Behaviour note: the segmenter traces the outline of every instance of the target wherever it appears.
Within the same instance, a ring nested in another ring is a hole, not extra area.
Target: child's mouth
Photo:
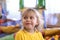
[[[31,25],[31,23],[26,23],[27,25]]]

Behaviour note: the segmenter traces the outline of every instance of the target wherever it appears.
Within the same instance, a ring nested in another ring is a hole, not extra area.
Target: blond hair
[[[39,31],[40,31],[44,28],[43,25],[44,23],[42,14],[41,14],[35,9],[29,8],[25,10],[22,14],[23,17],[23,14],[28,13],[31,11],[32,11],[36,14],[38,23],[37,27],[34,27]]]

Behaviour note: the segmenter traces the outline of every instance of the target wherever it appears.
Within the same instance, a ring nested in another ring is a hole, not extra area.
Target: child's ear
[[[39,24],[37,22],[35,27],[38,27]]]

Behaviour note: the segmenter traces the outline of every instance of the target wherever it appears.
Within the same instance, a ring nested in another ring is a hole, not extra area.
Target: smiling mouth
[[[31,23],[26,23],[27,25],[31,25]]]

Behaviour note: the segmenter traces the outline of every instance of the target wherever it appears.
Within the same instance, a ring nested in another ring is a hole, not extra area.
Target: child
[[[41,26],[41,22],[44,22],[42,20],[42,16],[39,14],[38,13],[35,9],[28,9],[22,13],[22,20],[23,26],[24,28],[16,33],[15,38],[15,40],[44,40],[42,35],[40,31],[40,28],[43,28]],[[40,17],[39,18],[39,16],[40,16]]]

